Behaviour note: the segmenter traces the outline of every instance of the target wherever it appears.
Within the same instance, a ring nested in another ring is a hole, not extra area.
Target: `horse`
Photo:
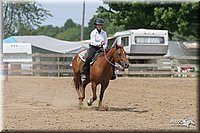
[[[97,87],[97,85],[101,84],[100,96],[99,97],[98,110],[105,110],[105,108],[102,104],[103,96],[105,91],[109,84],[110,79],[113,73],[113,65],[115,65],[115,62],[121,65],[122,70],[124,70],[129,67],[128,61],[126,57],[126,53],[123,47],[124,46],[116,45],[115,46],[108,49],[109,50],[104,50],[104,52],[99,55],[95,62],[91,65],[90,66],[90,74],[89,79],[87,79],[84,81],[81,80],[81,74],[84,63],[78,55],[78,54],[75,55],[72,61],[72,67],[74,75],[73,80],[73,81],[75,85],[76,91],[78,95],[79,104],[82,105],[85,98],[85,89],[87,85],[87,84],[91,82],[91,86],[93,95],[93,97],[88,100],[87,103],[88,106],[91,106],[93,102],[97,99],[96,91]]]

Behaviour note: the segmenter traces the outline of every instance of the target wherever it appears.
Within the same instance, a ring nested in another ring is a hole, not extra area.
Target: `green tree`
[[[66,31],[62,32],[61,31],[58,35],[54,36],[58,39],[70,41],[80,41],[80,29],[81,27],[80,26],[76,28],[68,28]]]
[[[67,19],[63,26],[60,27],[56,26],[55,27],[52,25],[40,26],[36,29],[31,32],[32,35],[44,35],[59,39],[69,41],[80,41],[80,33],[81,25],[79,24],[74,23],[72,19]],[[87,38],[86,34],[85,37]],[[86,29],[88,28],[86,27],[85,27]]]
[[[140,3],[132,3],[128,2],[130,3],[111,3],[107,5],[109,5],[109,9],[105,9],[104,7],[100,7],[98,11],[99,14],[98,15],[109,19],[109,21],[113,23],[115,25],[121,26],[123,25],[125,29],[129,29],[133,28],[137,29],[138,28],[150,28],[152,27],[150,23],[152,22],[154,18],[152,17],[154,13],[154,9],[156,6],[156,4]]]
[[[25,1],[21,2],[13,1],[3,1],[3,12],[4,30],[4,37],[6,37],[17,33],[21,30],[18,28],[26,27],[26,29],[31,30],[34,28],[39,26],[47,17],[52,16],[48,10],[43,9],[41,5],[33,1]]]
[[[152,22],[151,25],[157,28],[162,29],[166,29],[170,31],[173,35],[174,38],[178,38],[176,37],[182,36],[182,39],[189,40],[195,40],[199,39],[198,33],[199,25],[198,19],[199,3],[181,3],[177,4],[161,4],[157,7],[154,10],[155,21]]]
[[[45,26],[41,26],[34,30],[33,35],[46,35],[51,37],[55,37],[56,35],[60,33],[60,28],[56,26],[55,28],[53,25],[47,25]]]
[[[67,30],[68,28],[72,28],[73,26],[73,28],[79,26],[75,23],[74,23],[72,19],[67,19],[65,23],[64,24],[64,29]]]
[[[68,41],[80,41],[80,33],[81,25],[79,24],[74,23],[72,19],[68,19],[64,24],[65,25],[60,28],[60,32],[55,36],[55,38]]]
[[[105,17],[103,18],[108,18],[110,24],[124,27],[125,31],[127,29],[136,29],[140,28],[151,29],[165,29],[169,30],[169,32],[173,34],[174,38],[175,38],[177,34],[188,40],[195,40],[199,39],[198,33],[199,27],[198,19],[199,3],[164,3],[166,4],[158,3],[153,3],[145,2],[141,3],[129,2],[125,2],[123,3],[108,3],[109,8],[107,9],[103,7],[99,7],[98,14],[98,16]]]
[[[20,36],[23,35],[33,35],[34,34],[34,30],[30,29],[29,29],[22,24],[19,24],[18,32],[12,35]]]

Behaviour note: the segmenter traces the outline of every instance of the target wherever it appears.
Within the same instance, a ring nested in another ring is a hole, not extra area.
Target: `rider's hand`
[[[105,41],[102,41],[101,44],[102,45],[106,44]]]

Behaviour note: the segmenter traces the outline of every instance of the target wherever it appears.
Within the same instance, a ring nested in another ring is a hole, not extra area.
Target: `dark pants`
[[[88,78],[88,77],[90,73],[90,62],[91,62],[93,57],[94,57],[96,53],[100,48],[101,47],[97,47],[95,46],[89,45],[88,54],[88,58],[87,56],[84,66],[83,64],[82,74],[85,74],[87,78]]]

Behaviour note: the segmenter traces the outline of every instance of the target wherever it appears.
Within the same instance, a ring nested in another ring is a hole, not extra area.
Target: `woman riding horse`
[[[73,58],[72,62],[72,66],[74,74],[74,78],[73,79],[78,96],[79,102],[81,105],[85,97],[85,89],[87,85],[87,84],[91,82],[92,87],[93,97],[88,100],[88,105],[91,106],[93,102],[97,99],[96,91],[97,85],[101,84],[101,88],[98,107],[99,110],[105,110],[105,109],[102,105],[102,101],[105,89],[106,89],[109,84],[110,79],[113,73],[113,65],[115,68],[115,62],[119,63],[123,68],[123,69],[128,68],[128,61],[126,57],[126,54],[123,48],[123,46],[120,46],[116,45],[115,47],[108,49],[110,50],[105,50],[104,53],[101,54],[91,66],[90,69],[90,74],[89,79],[87,79],[83,81],[81,79],[82,67],[84,64],[84,63],[78,54]]]
[[[87,57],[84,65],[83,66],[81,77],[83,81],[88,78],[89,78],[90,72],[90,63],[92,60],[92,59],[98,50],[99,50],[103,47],[105,50],[107,47],[107,33],[102,29],[104,22],[105,21],[101,18],[96,18],[98,19],[95,19],[94,23],[95,29],[91,32],[90,36],[91,44],[90,43],[88,51],[88,55]],[[111,78],[111,80],[117,79],[116,78],[114,71],[114,68],[113,71],[113,76]]]

